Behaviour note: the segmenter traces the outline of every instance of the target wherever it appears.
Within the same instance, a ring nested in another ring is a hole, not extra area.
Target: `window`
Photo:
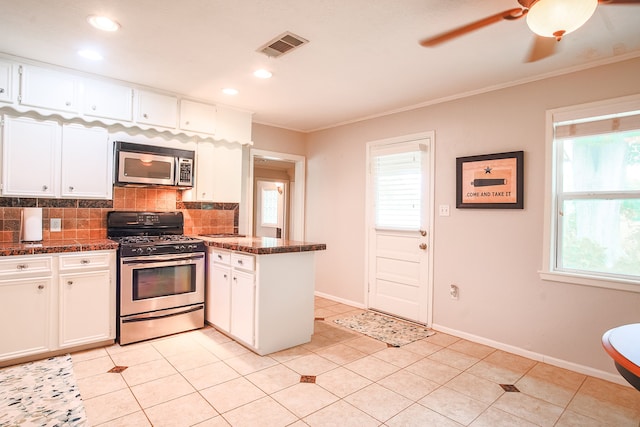
[[[425,189],[425,176],[423,172],[425,153],[425,145],[409,144],[375,147],[372,151],[372,168],[375,210],[375,228],[380,229],[407,230],[418,230],[422,227],[423,209],[423,193]]]
[[[278,226],[278,191],[275,189],[262,189],[262,226]]]
[[[551,113],[553,136],[551,144],[552,175],[550,193],[548,230],[549,234],[549,245],[547,252],[548,273],[575,278],[577,283],[598,285],[640,291],[640,99],[634,98]]]

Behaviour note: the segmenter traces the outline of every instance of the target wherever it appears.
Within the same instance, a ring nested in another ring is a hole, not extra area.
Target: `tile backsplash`
[[[43,240],[76,239],[99,239],[107,237],[106,224],[107,213],[112,210],[151,211],[182,211],[185,219],[184,232],[189,235],[231,233],[238,233],[239,204],[235,203],[182,202],[181,198],[182,192],[174,189],[114,187],[113,200],[55,199],[21,198],[0,197],[0,242],[20,242],[20,220],[22,207],[43,207]],[[61,232],[51,232],[50,227],[50,218],[61,218],[62,228]]]

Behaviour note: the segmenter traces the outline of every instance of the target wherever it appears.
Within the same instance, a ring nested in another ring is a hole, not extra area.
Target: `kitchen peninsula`
[[[309,342],[313,333],[314,320],[315,260],[315,251],[325,250],[327,245],[263,237],[244,237],[238,236],[222,237],[198,236],[207,244],[208,264],[205,320],[260,355],[268,354]]]

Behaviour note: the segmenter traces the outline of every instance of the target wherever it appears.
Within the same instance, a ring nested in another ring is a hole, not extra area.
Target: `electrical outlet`
[[[61,219],[59,218],[51,218],[50,221],[50,232],[61,232]]]
[[[450,287],[450,294],[452,299],[457,300],[459,295],[459,289],[457,285],[451,284]]]
[[[439,216],[449,216],[449,205],[439,205]]]

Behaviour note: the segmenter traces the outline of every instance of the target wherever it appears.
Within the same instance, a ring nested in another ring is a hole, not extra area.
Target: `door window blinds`
[[[426,145],[414,143],[404,143],[381,146],[372,148],[371,157],[373,180],[375,223],[376,229],[401,230],[418,230],[422,228],[422,221],[424,210],[423,194],[426,186],[424,168]]]

